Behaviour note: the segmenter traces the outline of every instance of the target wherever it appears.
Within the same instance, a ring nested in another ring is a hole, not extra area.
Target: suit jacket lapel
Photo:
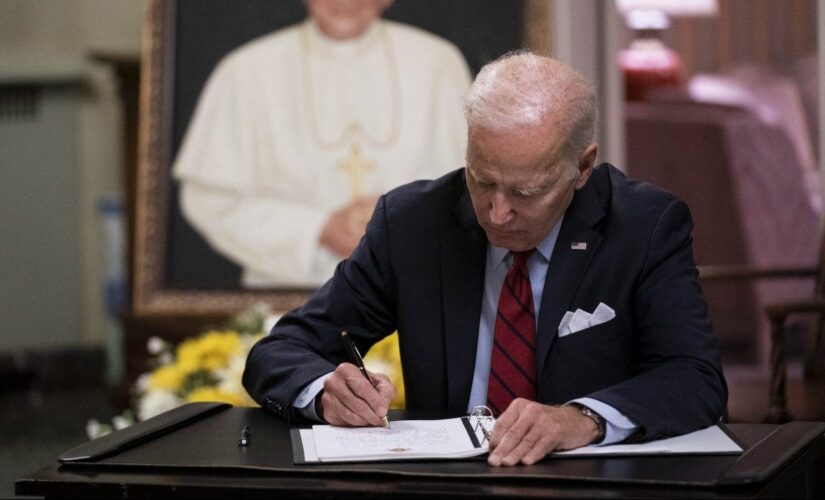
[[[607,169],[603,167],[595,171],[586,185],[578,191],[566,213],[552,254],[544,287],[537,329],[537,362],[539,381],[542,380],[542,369],[550,348],[558,333],[558,324],[571,303],[592,257],[596,252],[603,237],[593,228],[605,214],[607,183]],[[579,249],[573,249],[575,244]]]
[[[457,204],[453,214],[459,227],[450,226],[441,233],[440,246],[443,310],[445,330],[448,394],[447,409],[452,413],[461,413],[466,411],[473,378],[484,280],[486,249],[486,238],[476,219],[468,193],[465,189]]]

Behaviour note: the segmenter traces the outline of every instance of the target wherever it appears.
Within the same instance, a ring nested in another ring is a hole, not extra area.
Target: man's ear
[[[585,150],[580,157],[577,165],[577,169],[579,173],[579,176],[575,186],[576,190],[581,189],[587,182],[593,170],[597,154],[598,146],[594,141]]]

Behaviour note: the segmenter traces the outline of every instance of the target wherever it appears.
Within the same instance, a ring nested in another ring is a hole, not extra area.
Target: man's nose
[[[511,206],[506,197],[500,194],[495,194],[492,198],[490,208],[490,221],[496,225],[503,225],[507,223],[511,220],[513,215]]]

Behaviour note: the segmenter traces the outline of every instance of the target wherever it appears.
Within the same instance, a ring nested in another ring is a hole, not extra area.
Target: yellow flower
[[[242,346],[238,353],[230,358],[227,367],[217,371],[215,374],[218,382],[216,387],[223,392],[237,396],[241,402],[235,406],[257,407],[257,403],[250,397],[242,384],[242,375],[245,368],[246,357],[253,344],[264,335],[246,335],[242,337]]]
[[[200,402],[204,401],[209,402],[222,402],[231,404],[234,406],[243,406],[245,401],[241,398],[234,394],[228,393],[212,387],[204,387],[193,390],[185,398],[186,402]]]
[[[180,389],[186,374],[182,371],[178,365],[173,363],[158,368],[150,374],[148,384],[149,389],[154,390],[160,389],[165,390],[176,391]]]
[[[241,346],[241,341],[237,332],[231,331],[210,331],[202,336],[182,342],[177,349],[177,362],[185,375],[199,370],[212,371],[226,367],[231,357],[238,352]]]
[[[387,375],[397,390],[396,398],[392,401],[390,407],[396,409],[401,409],[405,408],[405,390],[402,369],[400,359],[398,334],[396,332],[372,346],[365,357],[365,364],[369,371],[383,373]]]

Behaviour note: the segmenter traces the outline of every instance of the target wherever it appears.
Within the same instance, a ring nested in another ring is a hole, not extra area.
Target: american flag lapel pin
[[[587,243],[585,242],[575,242],[571,243],[571,250],[587,250]]]

